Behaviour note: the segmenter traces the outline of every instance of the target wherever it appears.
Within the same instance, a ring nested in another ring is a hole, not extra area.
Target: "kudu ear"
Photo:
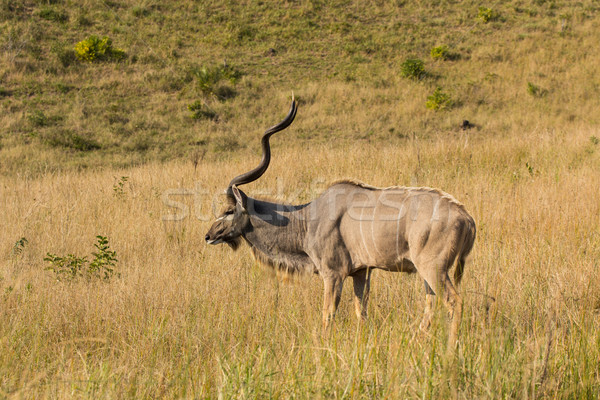
[[[238,189],[236,185],[232,185],[232,191],[236,201],[236,204],[242,208],[242,209],[246,210],[246,206],[247,200],[245,194],[244,194]]]

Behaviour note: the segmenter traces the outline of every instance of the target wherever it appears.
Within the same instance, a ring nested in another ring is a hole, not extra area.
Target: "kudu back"
[[[209,244],[226,243],[236,250],[243,241],[249,245],[254,255],[260,262],[289,273],[318,273],[324,282],[323,327],[328,331],[339,303],[344,280],[351,275],[353,279],[355,308],[358,319],[365,319],[372,269],[400,272],[417,273],[425,280],[426,304],[421,328],[426,330],[430,325],[434,310],[435,295],[440,294],[451,315],[449,343],[456,344],[462,312],[462,300],[455,287],[459,285],[464,271],[465,260],[472,248],[476,234],[475,222],[463,205],[450,195],[437,189],[418,187],[398,187],[378,188],[352,181],[341,181],[333,184],[309,204],[289,205],[255,199],[247,195],[237,187],[257,180],[267,169],[271,159],[269,141],[270,136],[288,127],[294,119],[297,111],[296,101],[292,99],[291,109],[284,120],[266,131],[262,138],[263,159],[256,168],[234,178],[226,189],[228,204],[204,237]],[[455,262],[454,285],[447,275]]]

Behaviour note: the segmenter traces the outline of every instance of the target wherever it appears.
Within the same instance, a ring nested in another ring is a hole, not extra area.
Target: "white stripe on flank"
[[[361,238],[366,252],[369,259],[368,261],[370,261],[372,257],[368,249],[368,247],[366,243],[362,225],[363,223],[363,219],[364,207],[362,207],[361,212],[360,220],[359,223]]]
[[[402,206],[399,211],[398,213],[396,227],[396,248],[397,258],[400,262],[399,247],[400,231],[399,227],[401,218],[401,214],[403,210],[404,205],[402,203]]]
[[[372,228],[371,231],[371,236],[375,252],[380,256],[383,254],[378,250],[377,244],[375,238],[375,220],[377,204],[379,204],[378,200],[373,208],[373,215],[371,221]]]

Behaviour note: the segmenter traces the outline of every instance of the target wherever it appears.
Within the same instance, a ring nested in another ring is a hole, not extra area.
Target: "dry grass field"
[[[201,163],[195,172],[191,163],[150,164],[136,169],[75,173],[52,173],[36,179],[5,178],[2,193],[1,273],[0,358],[2,397],[158,398],[240,398],[335,397],[368,398],[450,397],[469,398],[595,398],[600,388],[600,286],[598,280],[600,249],[599,152],[590,137],[598,132],[575,131],[569,133],[535,132],[524,138],[473,138],[459,134],[443,142],[414,140],[401,147],[357,142],[342,148],[285,149],[283,131],[277,139],[272,166],[263,179],[247,187],[249,192],[304,201],[325,185],[323,181],[350,176],[378,185],[401,183],[438,186],[458,196],[472,212],[479,226],[478,239],[461,288],[466,303],[459,348],[454,358],[445,358],[445,312],[440,312],[430,336],[415,335],[424,306],[423,282],[415,276],[375,272],[368,322],[360,327],[355,320],[347,284],[331,338],[321,337],[322,282],[317,276],[282,282],[255,264],[246,248],[234,253],[227,247],[207,246],[203,240],[212,204],[232,176],[257,162],[253,154],[235,161]],[[106,282],[99,280],[58,281],[43,260],[45,253],[90,255],[97,234],[107,235],[119,261],[115,269],[121,274]],[[167,207],[163,196],[170,193],[169,200],[184,204],[188,209]],[[28,239],[21,252],[12,248],[21,236]],[[130,177],[120,190],[115,190],[123,173]]]
[[[598,2],[514,1],[489,3],[433,1],[409,2],[288,1],[279,7],[270,2],[69,1],[0,0],[0,383],[0,398],[365,398],[523,398],[595,399],[600,394],[600,167],[598,15]],[[300,102],[295,124],[272,138],[273,161],[265,176],[243,188],[248,193],[296,203],[307,202],[334,181],[349,177],[377,186],[404,185],[440,187],[464,203],[478,225],[477,239],[461,285],[464,307],[458,350],[446,356],[447,315],[441,306],[428,335],[417,331],[425,304],[423,282],[418,276],[375,271],[373,278],[368,321],[360,326],[355,319],[350,286],[347,282],[331,336],[321,335],[322,280],[316,275],[283,280],[256,264],[245,246],[233,253],[227,246],[206,246],[204,238],[229,179],[258,164],[260,132],[286,115],[292,89]],[[81,62],[74,57],[74,45],[92,34],[109,36],[127,57],[121,61]],[[58,274],[47,253],[71,262],[66,267],[113,266],[107,276]],[[418,80],[401,76],[403,62],[411,57],[424,60],[426,74]],[[452,98],[444,110],[427,109],[425,102],[438,86]],[[454,55],[445,60],[430,58],[431,47],[446,44]],[[242,74],[235,79],[208,80],[209,71]],[[98,235],[106,237],[111,249],[98,250]],[[471,130],[458,128],[464,118],[475,124]],[[486,22],[486,7],[496,13]]]

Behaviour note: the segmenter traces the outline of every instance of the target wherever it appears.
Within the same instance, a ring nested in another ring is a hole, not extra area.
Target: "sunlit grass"
[[[51,173],[38,179],[5,178],[1,199],[4,225],[1,242],[0,373],[3,393],[10,396],[87,397],[277,397],[325,398],[346,396],[355,398],[426,397],[593,397],[598,391],[600,288],[596,280],[600,250],[597,168],[600,163],[597,146],[589,139],[593,132],[578,130],[564,134],[546,132],[492,139],[466,135],[439,140],[409,140],[403,146],[347,144],[341,149],[287,149],[282,143],[295,127],[272,140],[277,144],[271,168],[261,180],[247,187],[247,192],[277,195],[277,186],[286,198],[311,199],[326,182],[349,176],[377,185],[412,184],[441,187],[464,202],[478,223],[478,239],[461,288],[466,302],[459,348],[455,358],[445,358],[446,315],[440,312],[428,337],[417,330],[424,304],[423,282],[415,276],[375,272],[367,325],[359,326],[355,320],[347,284],[331,338],[321,337],[320,315],[322,284],[318,276],[302,278],[292,283],[280,282],[253,261],[246,248],[234,253],[227,247],[207,247],[202,239],[208,226],[213,195],[221,192],[231,177],[258,162],[253,153],[235,161],[202,162],[195,172],[191,162],[155,164],[124,170],[75,173]],[[107,282],[57,282],[43,260],[45,253],[89,255],[97,234],[108,236],[119,260],[117,269],[122,275]],[[164,221],[165,217],[182,211],[165,205],[163,195],[184,188],[191,194],[168,197],[188,206],[189,216],[179,221]],[[10,251],[21,236],[29,240],[18,255]],[[114,192],[123,176],[129,176],[120,193]]]

